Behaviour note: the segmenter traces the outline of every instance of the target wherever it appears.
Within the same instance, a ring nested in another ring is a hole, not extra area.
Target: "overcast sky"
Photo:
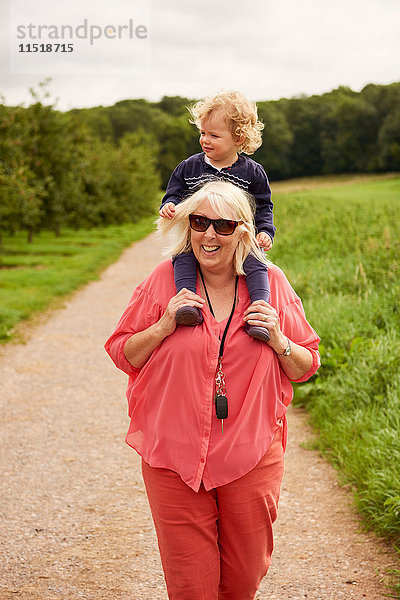
[[[195,98],[214,93],[220,89],[239,89],[256,101],[322,93],[343,84],[357,91],[369,82],[385,84],[400,80],[400,0],[248,0],[90,0],[0,0],[0,51],[0,91],[7,104],[29,102],[28,88],[36,85],[47,76],[52,77],[50,89],[59,109],[113,104],[121,99],[142,97],[155,101],[166,95],[177,95]],[[17,39],[16,25],[43,24],[70,24],[75,27],[84,23],[100,28],[110,24],[110,38],[119,25],[145,26],[148,37],[128,36],[128,26],[121,30],[120,39],[96,39],[91,45],[88,39],[53,39],[35,39]],[[47,42],[74,42],[74,50],[71,54],[39,53],[35,55],[16,51],[20,43]]]

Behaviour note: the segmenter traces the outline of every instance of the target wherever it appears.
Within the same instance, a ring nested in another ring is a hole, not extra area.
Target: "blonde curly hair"
[[[264,128],[264,124],[258,120],[257,108],[255,102],[250,101],[241,93],[237,91],[220,91],[215,96],[206,98],[197,102],[192,106],[188,108],[191,116],[190,123],[195,124],[200,131],[202,121],[209,117],[212,112],[217,111],[223,112],[226,120],[233,136],[237,140],[243,137],[243,141],[238,148],[238,152],[243,152],[250,155],[254,153],[262,144],[262,137],[261,133]]]

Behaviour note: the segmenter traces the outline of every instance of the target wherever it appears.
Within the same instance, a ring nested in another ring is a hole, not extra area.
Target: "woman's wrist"
[[[279,338],[279,342],[274,343],[272,346],[279,360],[280,366],[292,382],[300,379],[308,372],[312,365],[313,360],[312,353],[306,348],[293,342],[286,336],[282,334]]]
[[[124,353],[126,358],[131,365],[136,368],[141,368],[148,359],[152,353],[163,341],[166,337],[172,333],[171,327],[167,328],[165,324],[165,319],[161,318],[160,320],[144,330],[134,334],[125,342]]]
[[[270,347],[273,349],[278,356],[285,356],[285,354],[284,353],[290,343],[289,338],[282,333],[281,333],[278,340],[275,342],[269,342]]]
[[[171,319],[165,312],[158,321],[151,326],[154,337],[158,338],[160,343],[167,337],[175,331],[176,327],[176,321]]]

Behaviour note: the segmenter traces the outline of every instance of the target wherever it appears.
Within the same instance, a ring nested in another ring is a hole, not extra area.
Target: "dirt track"
[[[124,442],[128,421],[124,395],[126,377],[115,369],[103,350],[103,343],[118,319],[133,289],[160,260],[160,249],[153,235],[124,252],[119,261],[107,269],[100,280],[90,284],[30,332],[27,344],[10,344],[0,351],[1,458],[2,470],[0,548],[2,556],[0,571],[0,599],[47,600],[162,600],[167,598],[153,528],[141,479],[139,458]],[[291,408],[289,418],[289,441],[272,566],[257,595],[258,599],[300,600],[381,599],[388,591],[381,582],[386,570],[395,566],[395,557],[373,538],[358,531],[358,522],[352,512],[350,494],[337,486],[334,470],[314,452],[305,450],[299,445],[310,436],[303,413]]]

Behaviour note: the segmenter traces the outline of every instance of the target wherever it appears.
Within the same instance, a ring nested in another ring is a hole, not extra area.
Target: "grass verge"
[[[356,503],[367,528],[389,541],[398,549],[400,545],[400,290],[400,177],[377,181],[368,181],[336,187],[305,190],[289,193],[278,193],[275,197],[276,242],[269,258],[284,269],[294,287],[303,300],[308,318],[321,337],[322,368],[310,382],[295,387],[295,401],[307,409],[316,432],[315,447],[322,451],[338,468],[341,481],[352,486]],[[396,597],[400,597],[400,578],[395,585]]]
[[[51,306],[65,295],[92,280],[97,278],[102,270],[117,259],[123,248],[144,237],[153,229],[154,216],[143,219],[139,223],[84,230],[63,230],[61,237],[55,237],[53,233],[44,231],[35,237],[33,243],[27,244],[25,232],[3,238],[3,245],[0,257],[0,342],[6,342],[13,338],[16,326],[33,315]]]

